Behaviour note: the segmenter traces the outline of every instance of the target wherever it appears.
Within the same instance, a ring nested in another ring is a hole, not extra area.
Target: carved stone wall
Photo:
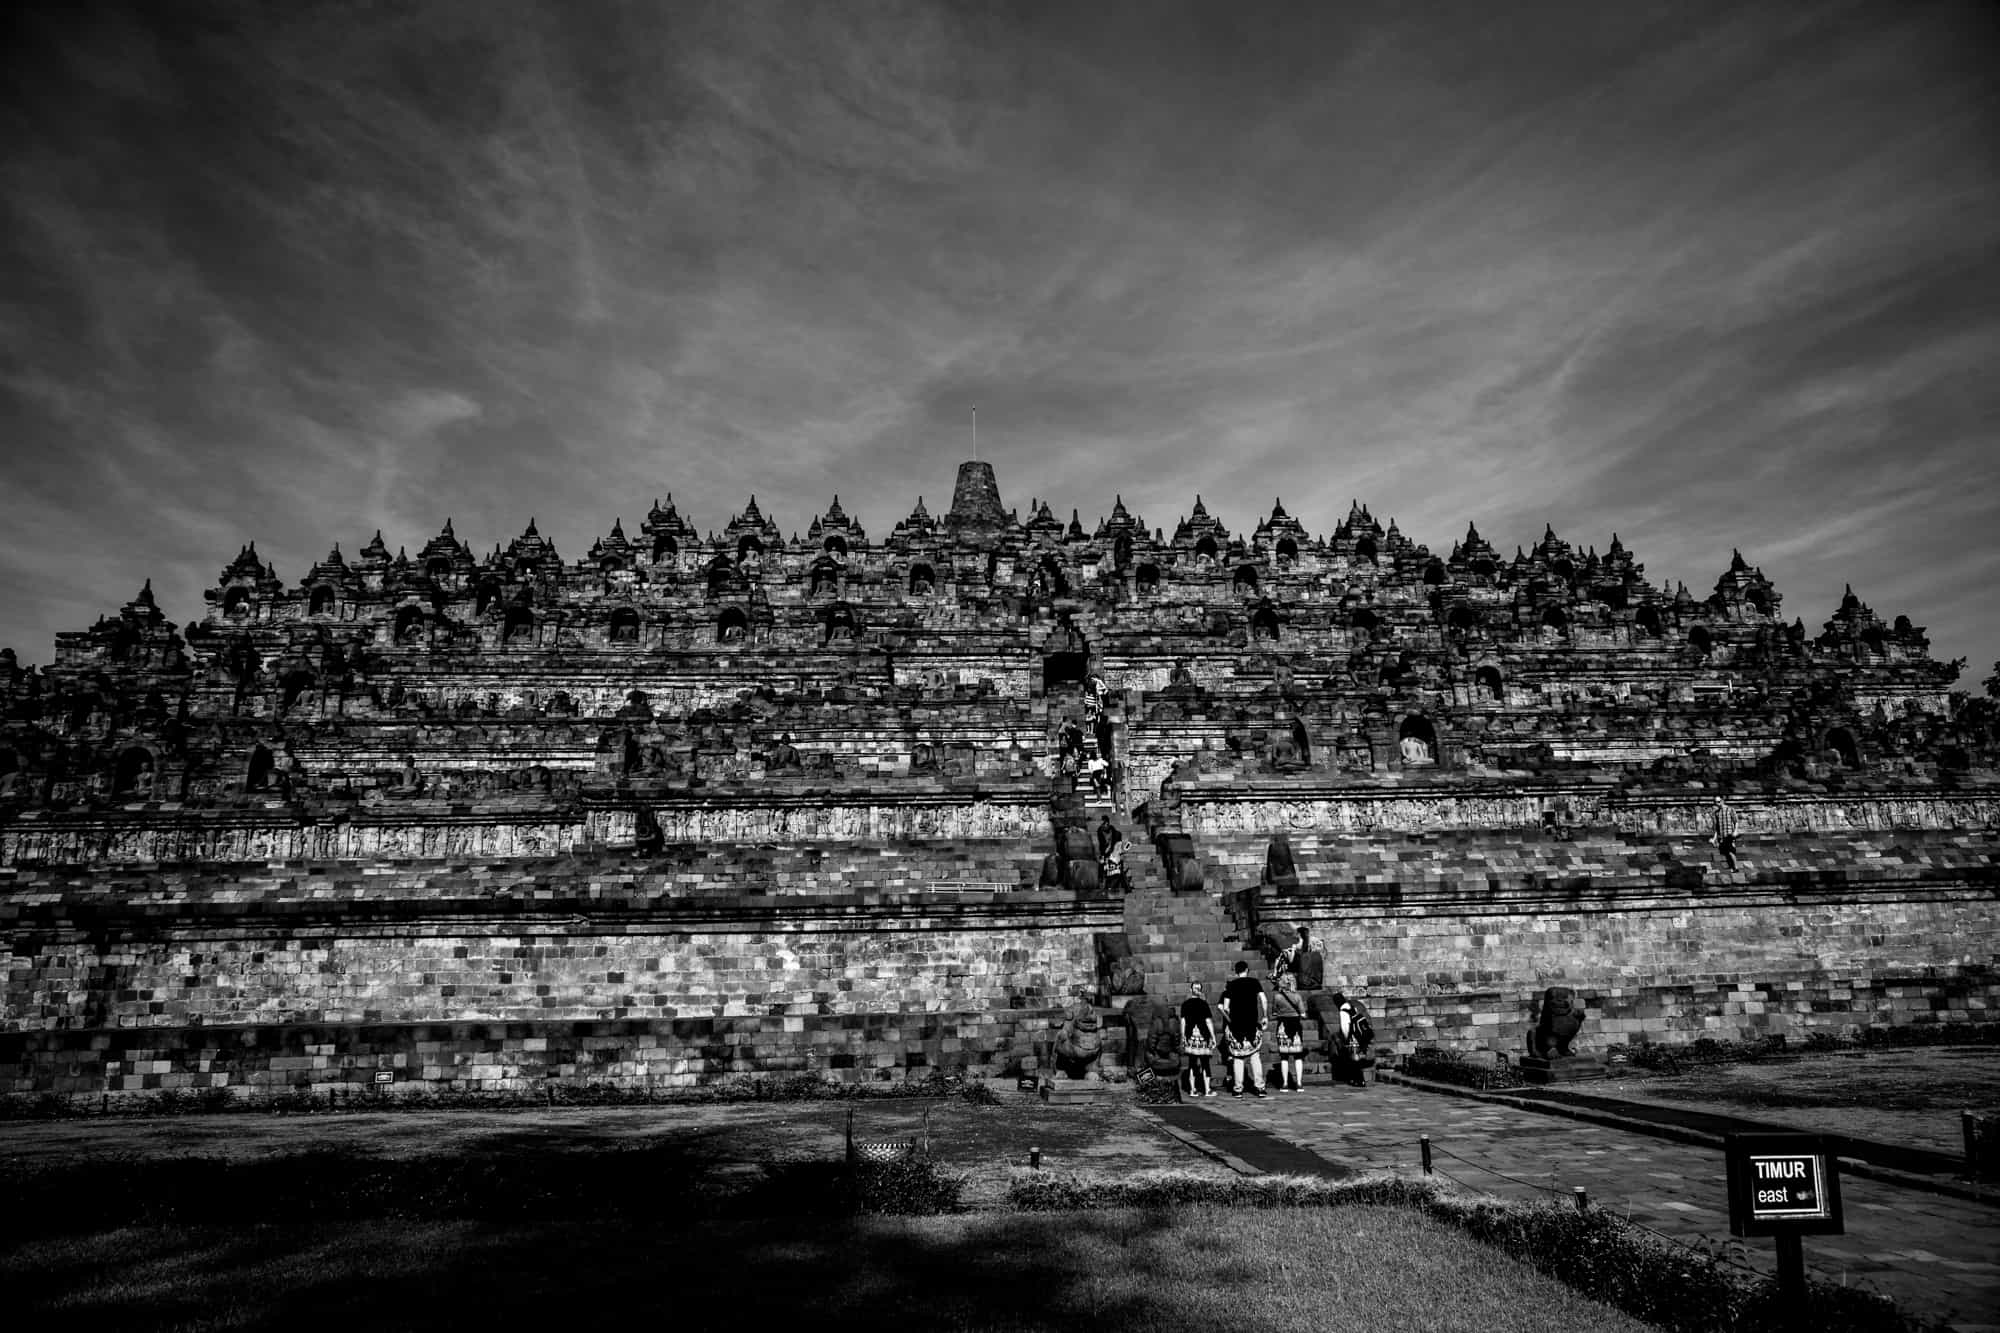
[[[1585,787],[1474,794],[1445,791],[1261,798],[1239,782],[1232,791],[1217,793],[1188,787],[1181,794],[1181,817],[1188,832],[1207,838],[1279,830],[1348,833],[1526,829],[1539,827],[1545,813],[1561,806],[1574,823],[1626,833],[1706,835],[1713,823],[1713,796],[1637,796]],[[2000,828],[2000,797],[1988,795],[1855,796],[1732,796],[1729,803],[1742,834],[1808,831],[1829,832]]]

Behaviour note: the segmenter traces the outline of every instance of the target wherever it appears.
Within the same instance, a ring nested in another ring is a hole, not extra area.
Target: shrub
[[[303,1084],[277,1089],[215,1088],[76,1097],[51,1093],[0,1095],[0,1121],[70,1119],[107,1115],[145,1117],[244,1112],[295,1114],[359,1111],[426,1111],[665,1104],[700,1105],[726,1103],[953,1097],[973,1105],[996,1106],[1000,1100],[983,1079],[934,1069],[921,1078],[866,1084],[835,1083],[812,1073],[737,1077],[698,1087],[665,1091],[616,1085],[550,1083],[535,1089],[488,1091],[445,1085]]]
[[[810,1216],[828,1217],[867,1214],[923,1216],[960,1212],[964,1177],[947,1171],[922,1156],[883,1162],[846,1163],[822,1160],[803,1160],[771,1164],[762,1183],[724,1202],[723,1210],[733,1215]]]
[[[1662,1073],[1676,1073],[1695,1067],[1757,1062],[1790,1054],[1789,1042],[1785,1034],[1772,1034],[1750,1041],[1720,1040],[1704,1036],[1684,1045],[1657,1043],[1639,1043],[1628,1048],[1627,1057],[1632,1066]]]
[[[1865,1026],[1858,1029],[1857,1040],[1862,1047],[1876,1046],[1991,1045],[2000,1044],[2000,1023],[1927,1023],[1896,1025]]]
[[[1017,1211],[1036,1212],[1115,1208],[1156,1208],[1197,1205],[1261,1208],[1420,1203],[1437,1193],[1433,1184],[1379,1175],[1336,1181],[1312,1177],[1276,1176],[1214,1178],[1179,1172],[1141,1172],[1117,1178],[1080,1178],[1061,1172],[1035,1172],[1015,1180],[1009,1187],[1008,1204]]]
[[[1601,1210],[1581,1212],[1562,1204],[1518,1205],[1441,1196],[1426,1208],[1581,1292],[1676,1333],[1702,1333],[1784,1327],[1790,1308],[1781,1300],[1776,1281],[1735,1267],[1723,1252],[1662,1241]],[[1921,1333],[1933,1324],[1902,1312],[1884,1296],[1861,1289],[1811,1280],[1800,1325],[1822,1333]]]
[[[1525,1080],[1511,1064],[1497,1063],[1490,1065],[1472,1062],[1461,1052],[1432,1048],[1420,1048],[1404,1059],[1402,1071],[1411,1076],[1437,1082],[1479,1089],[1500,1089],[1524,1086]]]

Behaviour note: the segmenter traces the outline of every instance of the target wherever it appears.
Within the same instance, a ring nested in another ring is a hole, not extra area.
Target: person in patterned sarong
[[[1303,1028],[1304,1012],[1293,976],[1288,972],[1280,975],[1275,993],[1270,997],[1270,1011],[1274,1025],[1278,1066],[1277,1090],[1281,1092],[1297,1092],[1302,1090],[1302,1076],[1304,1043]]]
[[[1240,1097],[1246,1086],[1257,1097],[1263,1097],[1265,1092],[1261,1053],[1267,1024],[1268,1002],[1261,980],[1250,975],[1248,962],[1237,962],[1234,977],[1225,988],[1221,1006],[1227,1018],[1226,1042],[1230,1059],[1232,1095]]]
[[[1180,1007],[1181,1049],[1186,1062],[1182,1091],[1187,1098],[1215,1096],[1210,1079],[1210,1060],[1215,1046],[1211,1007],[1205,999],[1201,982],[1191,981],[1189,994]]]

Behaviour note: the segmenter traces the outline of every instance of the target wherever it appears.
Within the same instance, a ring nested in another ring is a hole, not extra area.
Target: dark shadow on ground
[[[1055,1231],[1033,1219],[993,1216],[837,1223],[814,1231],[789,1220],[663,1221],[637,1225],[592,1222],[560,1227],[446,1223],[342,1232],[329,1226],[111,1232],[90,1239],[67,1257],[41,1256],[30,1270],[5,1265],[12,1310],[62,1316],[90,1328],[457,1327],[590,1326],[600,1317],[640,1318],[677,1328],[750,1328],[804,1320],[813,1328],[880,1327],[911,1319],[930,1327],[1045,1328],[1087,1320],[1093,1330],[1152,1330],[1177,1326],[1179,1312],[1140,1294],[1103,1310],[1092,1293],[1106,1248],[1148,1265],[1172,1261],[1155,1238],[1172,1224],[1170,1214],[1080,1213]],[[640,1188],[656,1212],[673,1214],[675,1198]],[[1218,1270],[1213,1279],[1224,1290],[1250,1281]]]

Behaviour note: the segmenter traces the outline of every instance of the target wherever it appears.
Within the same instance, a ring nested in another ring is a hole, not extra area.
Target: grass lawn
[[[1477,1330],[1481,1333],[1646,1329],[1450,1228],[1401,1209],[1366,1207],[1289,1210],[1190,1209],[827,1221],[777,1220],[675,1223],[672,1198],[660,1199],[658,1222],[501,1225],[466,1222],[366,1222],[241,1228],[152,1226],[28,1240],[0,1255],[0,1286],[20,1327],[195,1329],[299,1328],[592,1327],[637,1317],[675,1328],[832,1327],[894,1327],[905,1321],[932,1328],[1142,1330]]]

